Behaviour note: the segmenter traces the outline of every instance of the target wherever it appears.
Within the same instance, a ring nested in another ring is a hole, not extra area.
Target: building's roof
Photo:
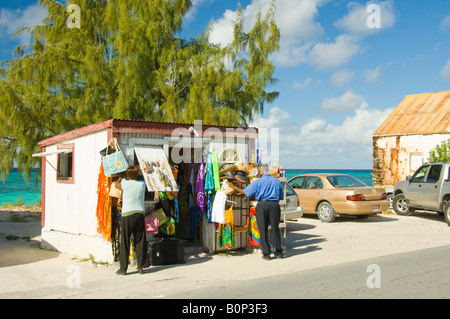
[[[374,136],[421,134],[419,135],[435,134],[450,133],[450,91],[443,91],[442,92],[408,95],[404,99],[394,110],[375,132]]]
[[[58,143],[81,136],[89,134],[106,129],[112,129],[113,133],[120,133],[124,132],[135,133],[160,134],[167,135],[176,134],[177,136],[191,134],[187,132],[191,126],[192,127],[197,130],[200,125],[193,123],[180,123],[166,122],[135,120],[111,119],[106,121],[94,124],[71,131],[60,134],[39,142],[38,144],[41,148],[50,145]],[[214,136],[218,133],[224,135],[229,133],[233,136],[256,138],[259,131],[255,128],[233,126],[213,125],[209,125],[201,124],[201,132],[197,132],[203,136]],[[183,129],[180,131],[174,131],[178,129]]]

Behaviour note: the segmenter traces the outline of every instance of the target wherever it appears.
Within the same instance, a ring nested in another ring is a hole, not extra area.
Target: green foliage
[[[435,149],[430,151],[428,161],[431,162],[445,161],[450,162],[450,139],[446,140],[448,141],[442,141],[440,145],[437,145]]]
[[[17,48],[13,59],[2,62],[0,71],[0,169],[4,178],[14,164],[26,173],[40,161],[30,155],[39,151],[38,142],[52,136],[87,125],[112,118],[181,122],[192,122],[200,118],[206,124],[229,125],[244,125],[263,109],[265,103],[273,101],[278,96],[278,92],[266,92],[266,88],[276,83],[272,76],[274,68],[268,57],[279,49],[280,33],[274,21],[275,4],[264,17],[259,14],[251,31],[247,33],[243,31],[243,12],[239,7],[234,32],[234,41],[226,47],[219,47],[208,42],[208,30],[193,39],[187,40],[178,37],[183,18],[192,5],[190,0],[79,0],[75,3],[81,8],[81,28],[70,28],[65,24],[71,12],[66,12],[66,6],[54,0],[39,0],[40,4],[47,8],[48,15],[43,24],[31,29],[24,28],[17,32],[29,32],[33,39],[32,45]],[[227,67],[226,61],[231,61],[233,67]]]

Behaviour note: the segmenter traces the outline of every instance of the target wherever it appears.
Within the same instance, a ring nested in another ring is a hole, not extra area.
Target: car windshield
[[[336,176],[328,176],[327,178],[328,180],[332,185],[333,186],[337,188],[346,187],[359,187],[364,186],[362,187],[368,186],[356,178],[352,176],[348,175],[344,175],[338,176],[340,175]]]

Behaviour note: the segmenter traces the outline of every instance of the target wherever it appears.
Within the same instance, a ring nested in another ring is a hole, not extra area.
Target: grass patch
[[[13,240],[17,240],[21,237],[14,235],[7,235],[6,238],[6,240],[15,241]]]
[[[40,214],[25,214],[18,212],[11,212],[9,216],[8,217],[8,222],[15,223],[27,223],[31,221],[37,221],[41,219],[41,218]]]

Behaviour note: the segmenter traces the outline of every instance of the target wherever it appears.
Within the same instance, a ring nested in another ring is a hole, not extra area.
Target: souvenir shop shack
[[[144,180],[147,188],[145,198],[146,216],[163,211],[166,220],[146,234],[148,240],[169,237],[180,239],[188,244],[197,245],[210,252],[247,247],[249,231],[248,225],[249,201],[244,197],[233,194],[228,189],[226,198],[219,206],[225,205],[219,217],[212,210],[218,191],[226,189],[226,182],[233,182],[243,187],[248,180],[248,166],[245,161],[255,157],[255,143],[258,133],[255,128],[215,126],[203,125],[199,122],[188,124],[113,119],[61,134],[39,142],[42,151],[32,156],[42,157],[42,216],[41,247],[73,254],[82,257],[92,257],[96,260],[111,263],[118,260],[118,229],[120,225],[120,200],[115,197],[114,183],[119,177],[123,177],[126,166],[136,166],[141,169],[139,178]]]

